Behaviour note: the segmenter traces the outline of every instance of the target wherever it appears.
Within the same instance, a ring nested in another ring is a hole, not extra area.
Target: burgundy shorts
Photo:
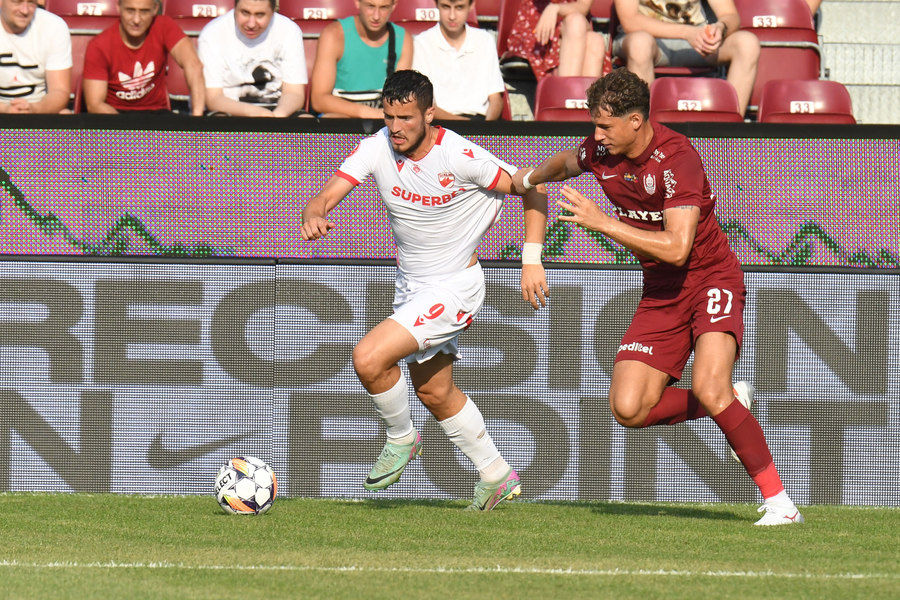
[[[714,273],[703,280],[689,285],[674,293],[660,290],[648,292],[646,288],[630,325],[621,342],[615,360],[637,360],[668,374],[678,381],[700,334],[710,332],[724,332],[732,334],[736,340],[739,352],[742,341],[743,327],[743,313],[746,295],[742,271],[731,273]]]

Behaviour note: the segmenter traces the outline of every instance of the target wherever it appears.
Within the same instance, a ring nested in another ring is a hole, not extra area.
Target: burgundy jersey
[[[607,197],[614,205],[620,220],[641,229],[655,231],[663,231],[663,211],[672,207],[691,205],[700,207],[700,216],[694,243],[688,260],[682,268],[636,254],[644,270],[645,281],[684,281],[685,272],[740,270],[740,265],[715,217],[715,198],[711,191],[699,154],[685,136],[652,121],[653,135],[650,144],[640,156],[633,160],[620,155],[609,155],[604,147],[591,136],[585,139],[578,151],[578,164],[585,171],[593,172]]]

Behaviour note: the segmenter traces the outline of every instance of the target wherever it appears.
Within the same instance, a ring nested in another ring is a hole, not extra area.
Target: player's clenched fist
[[[326,235],[328,231],[329,231],[335,227],[334,223],[322,217],[315,217],[305,220],[301,228],[301,236],[303,240],[316,240]]]

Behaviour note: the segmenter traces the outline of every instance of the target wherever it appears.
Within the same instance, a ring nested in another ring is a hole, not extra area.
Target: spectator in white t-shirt
[[[61,18],[38,7],[36,0],[0,0],[0,96],[0,113],[50,113],[69,112],[66,108],[70,99],[72,60],[71,39],[67,25]]]
[[[198,43],[198,55],[204,67],[207,108],[214,113],[238,116],[282,117],[305,115],[306,93],[308,78],[301,29],[290,19],[275,12],[275,0],[237,0],[234,9],[208,23],[201,31]]]
[[[500,118],[503,106],[503,94],[505,89],[494,39],[487,31],[471,27],[467,23],[468,16],[473,7],[474,0],[435,0],[440,15],[438,24],[414,37],[413,68],[427,76],[433,82],[436,106],[435,119],[477,119],[494,120]]]

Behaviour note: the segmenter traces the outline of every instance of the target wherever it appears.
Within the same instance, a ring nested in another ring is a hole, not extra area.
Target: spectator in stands
[[[760,48],[759,40],[749,31],[740,31],[740,18],[733,0],[708,0],[715,20],[710,22],[701,5],[701,0],[615,0],[615,9],[622,29],[614,41],[613,54],[623,59],[627,68],[649,84],[654,80],[654,66],[700,67],[728,64],[727,80],[733,85],[737,93],[742,114],[746,111],[755,81]]]
[[[308,78],[302,32],[298,25],[288,18],[276,12],[276,0],[237,0],[234,9],[214,19],[203,28],[199,37],[199,55],[204,67],[207,107],[216,114],[268,117],[308,116],[305,109]]]
[[[403,28],[389,22],[397,0],[357,0],[358,15],[343,18],[326,26],[319,38],[315,63],[312,71],[310,100],[312,109],[324,117],[346,117],[382,119],[381,90],[386,76],[397,70],[409,69],[412,65],[413,41]]]
[[[413,68],[428,77],[433,82],[435,101],[435,119],[477,119],[494,120],[499,118],[502,111],[505,86],[499,64],[494,38],[486,31],[471,27],[466,23],[475,0],[435,0],[440,15],[438,24],[414,37]]]
[[[63,19],[38,7],[36,0],[0,0],[0,24],[3,30],[0,37],[0,113],[51,113],[70,112],[67,108],[71,91],[72,51],[69,30]]]
[[[523,0],[509,36],[507,44],[509,53],[527,59],[537,79],[541,79],[546,75],[600,77],[607,46],[602,35],[593,31],[589,16],[592,0]]]
[[[166,81],[166,69],[170,53],[182,70],[191,95],[191,114],[202,117],[205,106],[205,88],[202,66],[192,43],[171,17],[160,15],[161,0],[118,0],[120,20],[92,39],[87,46],[82,80],[83,100],[88,112],[111,114],[128,111],[169,111],[169,102]]]

